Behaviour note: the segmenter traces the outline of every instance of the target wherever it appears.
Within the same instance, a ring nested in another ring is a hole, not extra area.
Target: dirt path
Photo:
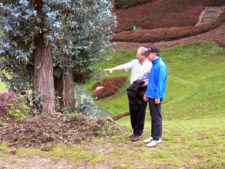
[[[115,42],[115,45],[114,43],[113,48],[118,49],[136,49],[141,46],[150,47],[148,46],[154,45],[158,46],[161,48],[167,48],[183,44],[189,42],[200,40],[209,40],[217,42],[219,45],[225,47],[225,23],[223,23],[217,28],[213,30],[206,33],[198,34],[200,35],[185,38],[177,40],[169,41],[165,41],[154,43],[141,43],[123,42]]]
[[[24,158],[19,157],[15,155],[7,155],[7,158],[2,158],[2,154],[0,154],[0,169],[108,169],[109,167],[109,165],[104,163],[92,165],[87,163],[77,164],[69,162],[65,159],[55,160],[53,160],[49,158],[45,158],[37,156],[36,156],[29,158],[28,157]]]
[[[73,169],[74,167],[75,166],[70,165],[67,160],[63,159],[57,160],[59,161],[54,161],[48,158],[44,158],[36,156],[37,157],[27,158],[19,158],[18,156],[12,155],[10,155],[6,157],[8,158],[0,158],[0,169]]]

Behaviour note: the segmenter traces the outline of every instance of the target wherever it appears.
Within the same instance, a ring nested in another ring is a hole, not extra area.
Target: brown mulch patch
[[[216,42],[220,47],[225,48],[225,39],[223,40],[216,40]]]
[[[196,27],[192,26],[180,27],[162,28],[154,29],[137,29],[137,31],[136,32],[130,31],[126,31],[119,33],[115,34],[113,38],[112,37],[112,41],[131,42],[141,42],[139,43],[154,42],[165,41],[177,39],[192,36],[201,33],[209,31],[211,29],[211,25],[203,25],[205,26],[200,26]]]
[[[223,12],[217,19],[217,21],[212,24],[208,25],[193,26],[179,27],[162,28],[154,29],[139,29],[138,28],[136,32],[130,31],[126,31],[118,33],[113,36],[112,41],[129,42],[133,42],[146,43],[153,42],[166,41],[180,39],[182,38],[194,36],[214,29],[225,23],[225,12]]]
[[[135,50],[139,47],[143,46],[146,47],[153,46],[157,46],[161,48],[170,48],[176,46],[181,45],[192,42],[197,41],[203,40],[206,41],[214,41],[219,45],[220,45],[222,48],[224,43],[225,44],[225,31],[224,33],[225,27],[225,22],[218,27],[208,32],[189,37],[176,40],[169,41],[165,41],[150,43],[146,43],[128,42],[119,42],[115,43],[113,47],[114,49],[131,50]],[[225,45],[224,46],[225,49]]]
[[[138,27],[145,29],[167,28],[172,27],[194,26],[197,22],[200,14],[205,7],[202,1],[185,0],[157,0],[152,2],[126,9],[119,9],[115,11],[118,19],[118,27],[113,31],[116,33],[124,31],[132,30],[133,23]]]
[[[130,115],[130,112],[126,112],[118,115],[113,116],[112,119],[116,121],[121,119],[125,117]]]
[[[119,77],[115,77],[104,79],[100,82],[97,82],[97,83],[93,85],[92,89],[96,89],[98,87],[102,87],[101,89],[97,90],[93,96],[94,97],[97,99],[99,99],[107,97],[112,95],[121,88],[126,81],[127,79],[127,77],[123,76]]]
[[[48,143],[79,143],[83,140],[91,140],[96,137],[109,136],[114,134],[120,131],[120,128],[114,123],[112,119],[105,119],[91,120],[84,116],[78,116],[75,118],[61,115],[63,116],[54,116],[33,118],[25,120],[15,120],[3,118],[0,118],[0,142],[6,141],[10,146],[35,147],[39,147]],[[103,134],[99,133],[102,129],[107,127],[107,125],[110,125],[110,131]]]
[[[223,0],[203,0],[204,5],[207,6],[216,6],[225,5],[225,1]]]

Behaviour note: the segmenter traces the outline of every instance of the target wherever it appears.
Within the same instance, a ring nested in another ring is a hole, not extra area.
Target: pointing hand
[[[113,72],[113,71],[112,67],[111,69],[104,69],[104,71],[107,71],[111,73]]]

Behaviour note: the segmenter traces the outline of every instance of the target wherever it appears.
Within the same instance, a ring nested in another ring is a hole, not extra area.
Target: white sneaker
[[[150,137],[146,139],[145,138],[144,143],[150,143],[153,139],[153,137]]]
[[[161,139],[157,140],[156,142],[156,140],[152,140],[151,142],[147,144],[147,147],[152,147],[156,146],[156,145],[161,143]]]

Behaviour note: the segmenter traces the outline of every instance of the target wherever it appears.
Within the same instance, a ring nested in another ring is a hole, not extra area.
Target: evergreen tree
[[[55,85],[59,95],[62,99],[61,107],[69,107],[73,108],[74,102],[72,69],[83,69],[97,60],[96,55],[109,45],[109,40],[111,33],[111,29],[115,22],[115,18],[112,12],[111,4],[106,0],[93,1],[89,0],[13,0],[0,5],[1,28],[4,32],[1,37],[0,52],[0,66],[1,71],[0,78],[8,85],[9,89],[18,92],[23,92],[32,87],[35,98],[36,108],[41,112],[50,113],[55,111]],[[54,84],[53,70],[56,79]]]

